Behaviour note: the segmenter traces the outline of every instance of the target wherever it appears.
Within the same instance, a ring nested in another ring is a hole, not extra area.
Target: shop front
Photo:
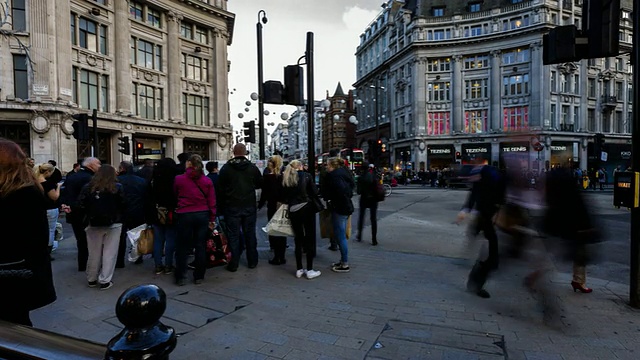
[[[428,145],[427,148],[427,165],[430,170],[435,168],[440,169],[448,168],[455,163],[455,150],[453,145]]]
[[[527,142],[506,142],[500,144],[500,154],[499,158],[501,167],[509,166],[510,167],[516,167],[519,169],[529,169],[530,167],[529,161],[530,155],[530,144]]]
[[[623,171],[631,166],[632,148],[632,144],[617,144],[611,143],[607,144],[603,150],[607,155],[604,157],[597,158],[594,153],[593,144],[590,142],[588,149],[589,158],[588,165],[588,169],[605,168],[611,180],[613,179],[612,175],[614,170],[618,168]],[[602,159],[606,158],[606,160]]]
[[[473,143],[471,144],[462,144],[461,150],[461,156],[462,164],[477,164],[479,160],[481,164],[491,164],[491,143]]]
[[[193,154],[197,154],[201,156],[203,160],[210,160],[210,141],[203,140],[189,139],[185,139],[183,143],[184,152]]]
[[[136,137],[134,142],[135,146],[135,156],[134,161],[138,164],[143,162],[146,160],[150,160],[157,161],[163,158],[164,152],[163,142],[161,139],[153,138],[148,138]]]
[[[550,151],[551,155],[550,164],[551,168],[569,165],[573,167],[579,162],[577,151],[579,143],[575,142],[553,142],[550,147]]]
[[[411,149],[408,145],[404,147],[396,148],[395,151],[395,160],[394,167],[395,171],[399,171],[403,173],[408,172],[413,172],[413,167]]]

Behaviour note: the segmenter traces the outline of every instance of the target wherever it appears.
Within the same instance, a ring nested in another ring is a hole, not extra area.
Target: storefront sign
[[[519,143],[506,143],[500,144],[500,148],[501,152],[506,153],[519,153],[528,152],[529,150],[529,144],[527,143],[521,143],[517,142]]]
[[[429,148],[429,154],[433,154],[431,155],[438,154],[451,154],[451,152],[452,152],[450,148],[438,149]]]
[[[620,158],[624,160],[628,160],[631,159],[631,151],[621,151],[620,154]]]
[[[466,153],[470,154],[483,153],[488,153],[489,151],[490,150],[485,147],[480,147],[482,148],[469,148],[465,149]]]
[[[551,151],[554,152],[558,152],[567,151],[568,149],[568,147],[564,145],[558,146],[551,145]]]

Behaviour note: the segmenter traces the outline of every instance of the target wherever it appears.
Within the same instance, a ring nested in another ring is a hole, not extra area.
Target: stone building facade
[[[91,155],[91,141],[77,141],[72,135],[73,114],[98,111],[98,157],[104,162],[115,164],[122,160],[140,161],[147,158],[175,157],[182,152],[199,153],[207,160],[227,159],[232,141],[228,104],[228,76],[229,66],[227,47],[231,44],[235,15],[227,11],[227,0],[156,0],[152,1],[98,0],[0,0],[7,3],[13,22],[4,28],[16,30],[16,37],[0,40],[0,136],[15,140],[39,163],[54,158],[65,171],[79,159]],[[131,156],[118,153],[118,137],[128,136],[132,141]],[[29,47],[29,63],[17,39]]]
[[[364,102],[358,128],[358,144],[375,139],[375,114],[378,114],[378,133],[389,150],[392,164],[397,168],[416,170],[435,167],[442,168],[456,162],[467,163],[479,157],[487,163],[499,163],[502,154],[517,152],[527,159],[523,165],[536,171],[569,161],[583,169],[604,165],[610,172],[617,166],[625,167],[630,164],[632,71],[628,54],[631,49],[631,0],[621,0],[620,56],[547,66],[543,65],[542,38],[553,26],[574,24],[581,28],[581,0],[473,0],[391,1],[384,4],[381,12],[363,32],[357,52],[357,72],[356,93]],[[607,162],[596,158],[593,142],[596,133],[605,134],[608,154]],[[409,153],[408,161],[402,162],[402,154]]]

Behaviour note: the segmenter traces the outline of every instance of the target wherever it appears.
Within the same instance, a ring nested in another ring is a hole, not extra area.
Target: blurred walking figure
[[[328,187],[329,188],[327,184],[329,172],[328,173],[327,166],[328,165],[326,162],[321,165],[319,173],[319,184],[321,197],[326,201],[328,201],[329,195],[327,191]],[[329,250],[334,251],[338,251],[339,247],[338,248],[338,243],[336,239],[335,234],[332,234],[330,238],[330,243]],[[329,158],[337,157],[339,155],[339,151],[335,149],[329,150]],[[339,166],[343,166],[343,163]]]
[[[0,277],[0,288],[2,292],[0,299],[0,320],[28,326],[32,325],[29,314],[33,310],[40,308],[55,301],[56,297],[48,249],[49,230],[47,218],[47,202],[31,168],[25,166],[26,156],[19,146],[12,141],[0,138],[0,228],[6,230],[0,240],[0,271],[7,274]],[[14,234],[19,231],[19,238],[6,234]],[[25,276],[13,276],[9,274],[20,275]]]
[[[124,161],[119,164],[117,181],[122,185],[124,194],[127,200],[127,206],[123,218],[116,268],[125,268],[125,258],[127,247],[127,232],[145,223],[145,215],[144,206],[148,183],[144,178],[138,175],[134,174],[134,170],[131,162]],[[143,261],[142,255],[134,262],[141,265]]]
[[[316,218],[316,208],[314,204],[318,196],[318,191],[310,174],[304,171],[301,161],[293,160],[286,168],[284,172],[282,183],[285,200],[288,205],[289,213],[289,217],[291,221],[295,236],[296,277],[299,278],[306,274],[307,279],[312,279],[321,275],[321,272],[313,269],[313,260],[316,254],[316,235],[314,229]],[[302,259],[303,249],[306,255],[306,268],[303,268]]]
[[[332,215],[333,233],[340,249],[341,257],[339,262],[332,264],[332,271],[344,273],[350,271],[350,267],[348,261],[348,244],[346,235],[349,216],[354,212],[354,207],[352,201],[353,192],[355,188],[355,182],[348,170],[343,167],[344,161],[337,157],[328,159],[327,169],[328,173],[326,184],[326,192],[328,209],[331,210]]]
[[[483,298],[489,298],[490,294],[483,288],[491,272],[497,269],[499,261],[498,248],[498,240],[493,222],[493,218],[504,198],[504,180],[496,168],[488,165],[483,165],[480,161],[476,161],[476,167],[472,170],[470,179],[472,186],[466,202],[463,208],[458,215],[457,222],[461,222],[472,209],[477,210],[477,215],[473,227],[470,232],[470,236],[476,236],[482,231],[489,244],[489,253],[486,260],[478,260],[472,269],[467,282],[467,289],[472,292]]]
[[[177,199],[173,189],[175,179],[177,171],[175,161],[170,158],[164,158],[158,162],[153,172],[152,180],[149,186],[149,191],[146,198],[145,213],[146,223],[153,226],[154,234],[154,251],[153,255],[155,263],[155,273],[159,274],[163,272],[168,275],[175,271],[174,264],[174,258],[177,232],[175,224],[175,211],[177,204]]]
[[[215,227],[216,213],[216,194],[211,180],[204,175],[202,159],[199,155],[192,155],[185,164],[186,168],[185,173],[175,178],[174,189],[177,199],[176,216],[178,237],[176,243],[176,264],[175,277],[177,285],[184,286],[187,276],[187,259],[189,250],[195,249],[195,255],[193,279],[194,283],[199,284],[203,281],[206,269],[206,243],[210,232]]]
[[[117,182],[115,168],[110,165],[103,165],[87,185],[83,188],[77,203],[87,216],[89,226],[86,229],[88,249],[87,275],[88,287],[95,287],[99,285],[103,291],[113,286],[112,280],[118,255],[119,243],[123,219],[127,206],[123,186]]]
[[[47,214],[49,229],[49,243],[48,241],[49,254],[53,249],[57,220],[58,220],[59,210],[58,201],[60,194],[61,182],[54,183],[53,181],[49,180],[52,176],[55,169],[53,165],[47,163],[39,166],[37,171],[38,181],[42,187],[45,195]],[[51,260],[55,260],[52,257]]]
[[[89,157],[84,160],[80,169],[76,174],[66,179],[64,185],[64,189],[62,192],[61,208],[66,214],[67,222],[71,224],[74,235],[76,240],[78,253],[78,271],[86,271],[88,255],[87,242],[87,237],[85,229],[88,225],[85,214],[82,209],[78,206],[78,200],[84,186],[89,183],[94,175],[101,166],[100,160],[93,157]]]
[[[263,176],[264,180],[260,200],[258,207],[260,210],[266,203],[268,220],[271,220],[278,208],[279,204],[285,203],[282,182],[282,157],[275,155],[269,158],[268,163]],[[286,237],[276,236],[269,236],[270,245],[274,252],[274,258],[269,260],[269,264],[276,265],[286,264],[285,254],[287,241]]]
[[[372,245],[378,245],[377,236],[377,214],[378,200],[375,195],[376,187],[376,175],[374,165],[363,162],[363,168],[367,170],[358,179],[357,186],[360,196],[359,205],[358,230],[357,241],[362,242],[362,234],[366,209],[369,209],[372,235]]]

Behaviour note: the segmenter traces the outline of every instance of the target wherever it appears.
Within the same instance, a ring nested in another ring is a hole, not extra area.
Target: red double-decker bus
[[[364,160],[364,152],[362,149],[352,148],[345,148],[340,151],[340,156],[345,162],[346,167],[352,170],[356,170],[360,168],[363,164]]]

